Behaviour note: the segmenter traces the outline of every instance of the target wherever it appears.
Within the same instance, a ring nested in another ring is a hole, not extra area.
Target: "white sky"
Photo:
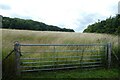
[[[50,25],[54,25],[63,28],[63,27],[68,28],[74,29],[77,32],[81,32],[90,24],[94,23],[98,21],[98,19],[102,20],[110,17],[111,16],[115,16],[117,14],[118,10],[118,4],[119,0],[0,0],[0,15],[11,17],[16,17],[26,19],[32,19],[36,21],[42,22]]]

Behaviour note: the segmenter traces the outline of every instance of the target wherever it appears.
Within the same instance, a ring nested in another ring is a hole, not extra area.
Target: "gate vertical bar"
[[[19,42],[15,42],[14,45],[15,57],[15,72],[17,76],[20,76],[21,75],[20,68],[20,46]]]
[[[57,58],[56,59],[55,57],[58,57],[56,55],[55,45],[54,47],[53,45],[54,49],[54,59],[55,59],[54,66],[53,68],[56,68],[57,62]]]
[[[104,62],[105,68],[108,68],[108,61],[107,63],[108,59],[108,44],[109,43],[105,44],[104,49],[105,52],[104,57],[105,58],[103,62]]]
[[[111,64],[111,55],[112,47],[111,43],[108,43],[108,68],[110,68]]]

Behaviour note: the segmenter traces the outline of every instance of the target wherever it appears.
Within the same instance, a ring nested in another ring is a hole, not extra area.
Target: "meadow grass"
[[[98,43],[103,44],[105,44],[109,42],[112,43],[112,51],[116,53],[118,56],[117,50],[118,52],[118,36],[105,34],[86,33],[82,33],[66,32],[58,32],[42,31],[37,31],[21,30],[17,30],[5,29],[0,30],[2,31],[2,58],[4,59],[11,50],[13,50],[13,43],[16,41],[18,41],[23,44],[97,44],[95,43],[100,44]],[[26,57],[32,58],[36,57],[34,58],[44,57],[59,56],[76,56],[74,55],[78,56],[79,55],[80,57],[80,54],[71,53],[67,54],[69,53],[56,53],[58,54],[54,53],[42,53],[40,54],[24,54],[23,58]],[[49,49],[52,50],[55,48],[51,47],[24,47],[22,48],[21,46],[21,50],[26,51],[35,52],[36,50],[36,52],[40,50],[45,50]],[[74,48],[72,47],[59,47],[56,49],[64,50],[62,49],[67,49],[71,50]],[[63,58],[63,59],[56,59],[58,60],[75,60],[74,58],[70,58],[70,59]],[[99,48],[94,47],[92,48],[84,48],[87,49],[101,49]],[[7,63],[8,66],[11,60],[10,59]],[[89,55],[94,54],[92,53],[93,52],[89,53]],[[55,59],[50,59],[54,61],[57,60]],[[100,53],[99,52],[97,53],[93,53],[96,54]],[[77,49],[75,46],[74,49]],[[68,77],[67,75],[64,77]],[[59,76],[57,77],[61,77],[63,76]],[[107,74],[106,72],[105,76]],[[72,73],[71,77],[73,75]],[[77,75],[76,72],[75,74]],[[81,47],[80,49],[82,49]],[[79,60],[78,58],[77,60]],[[67,74],[66,72],[65,74]],[[80,75],[82,74],[78,74]],[[75,77],[74,75],[73,77]],[[80,77],[82,76],[78,76]],[[85,54],[84,55],[85,57]],[[89,79],[89,76],[88,77]]]
[[[26,44],[89,44],[102,43],[106,43],[111,42],[113,46],[113,48],[118,46],[118,37],[114,35],[103,34],[87,33],[76,33],[70,32],[72,33],[68,32],[57,32],[41,31],[36,31],[20,30],[16,30],[6,29],[2,29],[2,49],[3,59],[13,48],[13,43],[16,41],[18,41],[23,44],[25,43]],[[33,48],[33,47],[29,50],[34,51],[35,51],[36,48]]]

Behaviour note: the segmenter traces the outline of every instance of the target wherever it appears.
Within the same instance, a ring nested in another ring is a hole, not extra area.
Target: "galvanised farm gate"
[[[109,67],[110,67],[111,57],[111,45],[110,43],[106,44],[20,44],[17,42],[16,41],[15,46],[16,62],[16,68],[17,72],[16,72],[19,76],[21,73],[22,72],[41,71],[46,70],[52,70],[65,69],[82,68],[90,68],[105,67],[107,65]],[[105,62],[106,61],[108,62]]]
[[[17,42],[16,41],[14,45],[15,59],[15,72],[18,75],[22,74],[20,73],[28,72],[50,70],[58,70],[80,68],[80,69],[87,68],[91,68],[108,67],[108,68],[110,67],[111,59],[111,43],[103,44],[21,44]]]

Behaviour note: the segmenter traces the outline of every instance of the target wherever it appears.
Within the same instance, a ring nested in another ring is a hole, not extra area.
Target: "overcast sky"
[[[73,29],[77,32],[81,32],[90,24],[94,23],[98,21],[98,19],[103,20],[110,17],[111,16],[115,16],[118,12],[118,4],[119,0],[0,0],[0,15],[11,17],[13,18],[14,17],[26,19],[31,19],[37,21],[46,23],[46,24],[58,26],[62,28],[69,28]]]

